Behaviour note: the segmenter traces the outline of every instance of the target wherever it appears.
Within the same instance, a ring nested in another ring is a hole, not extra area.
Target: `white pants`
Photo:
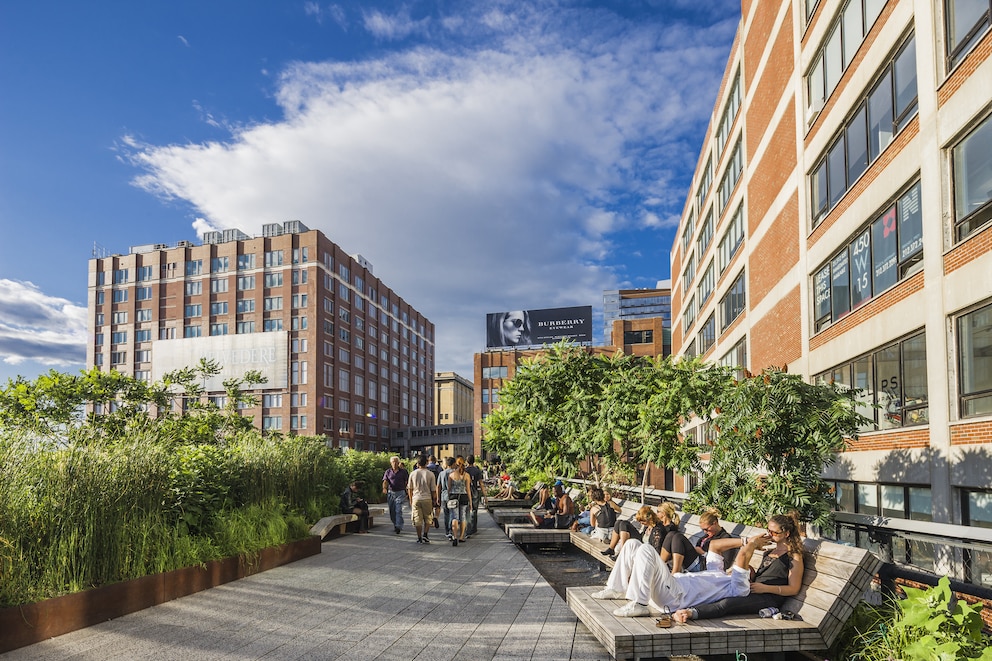
[[[730,574],[710,571],[695,573],[682,573],[673,575],[653,547],[630,538],[624,544],[607,581],[607,588],[624,593],[628,600],[650,605],[660,610],[666,607],[675,610],[717,601],[726,597],[743,596],[749,595],[750,575],[748,570],[733,566]]]

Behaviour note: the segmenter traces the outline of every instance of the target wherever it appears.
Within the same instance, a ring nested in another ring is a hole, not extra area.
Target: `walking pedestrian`
[[[477,533],[478,515],[480,504],[483,499],[484,495],[483,483],[484,477],[482,470],[475,464],[475,459],[474,455],[469,455],[467,459],[467,466],[465,470],[469,474],[471,481],[471,485],[472,507],[470,517],[468,535],[474,535]]]
[[[403,514],[403,506],[405,501],[409,477],[409,472],[402,466],[399,456],[391,456],[390,461],[391,467],[385,471],[382,480],[383,494],[387,495],[388,510],[396,535],[400,534],[404,525]]]
[[[448,476],[448,490],[447,509],[451,511],[452,545],[457,547],[459,543],[466,541],[468,511],[471,509],[471,478],[465,470],[466,465],[463,457],[457,457],[454,470]]]
[[[453,540],[451,525],[451,513],[446,504],[448,499],[448,478],[454,468],[455,462],[455,458],[450,456],[445,459],[446,468],[439,474],[437,482],[440,506],[443,510],[443,514],[445,529],[445,534],[448,540]]]
[[[408,495],[411,505],[413,523],[417,533],[417,543],[431,543],[428,536],[433,516],[433,512],[437,499],[437,485],[433,474],[427,467],[427,455],[420,455],[418,459],[418,466],[410,476],[408,483]]]

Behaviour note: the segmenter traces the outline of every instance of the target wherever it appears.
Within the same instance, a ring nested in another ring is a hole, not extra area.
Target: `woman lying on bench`
[[[672,574],[658,552],[651,546],[629,539],[624,545],[611,572],[605,589],[592,595],[595,599],[614,599],[627,598],[629,602],[612,613],[619,617],[650,616],[649,602],[660,610],[674,609],[676,621],[741,613],[755,613],[767,605],[780,605],[781,600],[800,591],[804,568],[801,541],[795,521],[788,516],[776,515],[769,519],[766,534],[745,541],[729,573],[710,571]],[[775,547],[766,551],[763,561],[756,573],[748,565],[755,550],[764,549],[772,543]],[[778,603],[768,603],[768,598],[779,599]]]

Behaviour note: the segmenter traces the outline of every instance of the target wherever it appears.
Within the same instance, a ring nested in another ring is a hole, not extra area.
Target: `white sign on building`
[[[287,331],[162,340],[152,341],[152,379],[158,381],[168,372],[197,365],[202,357],[220,364],[221,371],[218,375],[207,380],[204,385],[206,391],[222,391],[224,379],[241,378],[248,370],[258,370],[267,380],[263,388],[286,389],[288,385],[289,352]]]

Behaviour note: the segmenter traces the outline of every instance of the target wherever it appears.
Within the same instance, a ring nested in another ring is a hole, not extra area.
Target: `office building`
[[[434,380],[434,402],[435,406],[434,425],[440,425],[473,423],[473,384],[463,377],[454,372],[436,372]]]
[[[258,405],[243,411],[263,430],[325,436],[332,447],[387,451],[395,428],[430,424],[433,414],[434,328],[432,323],[373,274],[373,266],[359,255],[349,255],[319,231],[310,230],[298,221],[264,225],[262,236],[250,237],[237,229],[206,233],[200,246],[187,241],[133,247],[128,253],[89,260],[88,301],[90,340],[86,362],[106,370],[118,370],[146,381],[157,380],[168,371],[196,363],[204,356],[222,364],[222,375],[205,383],[210,398],[223,405],[222,379],[242,376],[247,369],[259,369],[268,380],[257,389]]]
[[[992,489],[992,43],[992,7],[985,1],[792,0],[742,3],[742,19],[731,52],[672,250],[673,354],[694,355],[756,371],[779,365],[812,381],[833,382],[861,389],[862,410],[872,421],[826,474],[836,487],[840,539],[878,549],[880,539],[867,531],[873,517],[885,517],[885,529],[894,536],[883,545],[896,561],[992,586]],[[943,535],[944,543],[931,544],[914,534]]]
[[[670,334],[671,324],[671,280],[661,280],[654,289],[632,289],[604,291],[604,346],[614,346],[614,323],[618,320],[647,319],[660,318],[663,331]],[[670,355],[671,340],[669,336],[663,343],[667,348],[663,355]],[[624,340],[623,345],[635,344]],[[653,343],[653,339],[647,339],[645,343]]]

